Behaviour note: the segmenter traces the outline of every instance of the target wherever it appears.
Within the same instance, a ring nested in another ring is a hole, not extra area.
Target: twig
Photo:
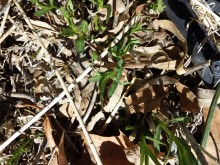
[[[45,148],[47,143],[45,139],[44,140],[40,146],[37,154],[35,157],[34,162],[33,160],[32,165],[37,165],[42,154]]]
[[[4,27],[6,22],[6,18],[7,19],[10,8],[12,1],[13,0],[9,0],[8,3],[8,4],[4,13],[4,15],[3,19],[1,23],[0,32],[0,38],[4,32]]]
[[[95,87],[95,89],[93,93],[92,98],[89,103],[89,106],[86,112],[86,113],[83,118],[83,119],[84,124],[87,120],[89,116],[90,115],[95,103],[97,96],[98,92],[97,91]],[[96,83],[96,87],[99,85],[98,84],[98,83]]]
[[[218,99],[220,95],[220,84],[219,82],[215,93],[215,94],[211,103],[211,106],[210,106],[206,122],[204,133],[202,137],[201,144],[201,145],[205,150],[206,146],[208,139],[211,128],[211,124],[213,119],[214,114],[218,101]]]
[[[29,100],[33,102],[35,102],[36,101],[34,97],[28,94],[24,93],[18,93],[13,92],[9,93],[5,93],[4,95],[9,97],[18,98],[24,98]]]
[[[207,61],[202,63],[191,67],[185,69],[186,73],[184,74],[186,75],[190,74],[196,71],[204,68],[210,66],[210,60]]]

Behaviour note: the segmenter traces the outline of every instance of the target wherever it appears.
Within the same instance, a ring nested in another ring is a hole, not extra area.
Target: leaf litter
[[[74,107],[69,103],[68,97],[62,97],[54,106],[2,151],[0,159],[2,164],[96,164],[97,159],[90,147],[90,143],[86,137],[90,136],[93,143],[103,164],[139,164],[144,162],[149,164],[160,163],[180,164],[188,156],[193,162],[197,158],[203,160],[198,153],[191,154],[193,142],[188,139],[178,122],[183,122],[195,139],[199,142],[202,131],[202,123],[204,119],[202,109],[210,106],[215,90],[210,90],[201,80],[195,71],[186,76],[183,75],[188,71],[184,66],[184,62],[189,59],[186,40],[174,24],[166,18],[162,1],[125,1],[121,0],[97,1],[53,1],[23,0],[19,1],[22,11],[15,0],[9,2],[9,13],[1,13],[1,17],[3,29],[1,33],[0,78],[1,83],[0,88],[1,119],[0,126],[0,145],[8,139],[48,105],[64,90],[56,75],[58,71],[66,86],[73,84],[76,85],[71,93]],[[85,135],[81,130],[73,107],[77,110],[82,118],[89,134]],[[83,75],[85,68],[92,66],[92,72],[82,76],[80,83],[76,77]],[[138,14],[139,21],[131,26],[130,22]],[[7,8],[6,1],[1,1],[1,11]],[[98,56],[107,50],[107,56],[103,58]],[[211,156],[206,156],[205,163],[209,160]],[[218,157],[218,153],[213,153],[214,157]],[[124,33],[125,27],[130,27]],[[115,37],[118,43],[114,44]],[[208,112],[204,110],[206,117]],[[212,129],[212,133],[218,131]],[[45,48],[49,53],[45,53]]]

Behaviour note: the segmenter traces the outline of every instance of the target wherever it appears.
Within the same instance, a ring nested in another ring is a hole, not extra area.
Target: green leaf
[[[108,96],[109,98],[112,97],[112,96],[114,93],[118,85],[118,84],[115,80],[111,85],[108,91]]]
[[[83,37],[78,37],[75,41],[75,48],[77,52],[78,53],[82,53],[84,51],[85,47],[85,38]]]
[[[84,33],[88,32],[88,27],[89,25],[87,21],[86,20],[82,20],[80,26],[79,26],[81,31]]]
[[[148,136],[145,136],[145,138],[155,143],[160,144],[166,146],[168,146],[166,144],[160,141],[155,139]],[[159,151],[159,150],[158,149],[158,151]]]
[[[156,141],[160,141],[160,137],[162,130],[162,128],[158,125],[156,128],[154,136],[154,138]],[[159,151],[160,151],[160,147],[159,143],[153,142],[154,147]]]
[[[107,10],[107,12],[106,22],[107,24],[111,15],[111,11],[112,9],[110,4],[108,4],[103,7],[106,8]]]
[[[101,75],[98,73],[97,73],[88,80],[91,82],[95,82],[100,80],[101,79]]]
[[[69,14],[67,10],[63,7],[62,8],[61,6],[60,11],[62,15],[65,19],[69,25],[73,30],[75,32],[78,30],[76,29],[72,19]]]
[[[47,13],[52,9],[50,8],[44,8],[42,9],[41,9],[35,12],[34,15],[37,16],[41,16]]]
[[[98,57],[97,53],[93,52],[92,55],[92,60],[93,62],[97,60],[98,58]]]
[[[145,139],[143,142],[143,139],[141,139],[140,144],[140,165],[145,165],[149,164],[149,158],[147,152],[147,148],[145,143]]]
[[[132,34],[140,30],[142,26],[139,22],[138,24],[134,24],[136,25],[131,29],[130,34]]]
[[[61,29],[61,34],[64,36],[68,36],[66,37],[74,35],[75,33],[71,27],[69,27]]]
[[[189,148],[187,143],[184,140],[177,137],[172,137],[177,146],[178,151],[177,151],[178,153],[179,165],[184,165],[188,164],[193,165],[198,165],[198,163],[196,159],[190,150],[190,148]]]
[[[49,0],[51,6],[54,6],[54,0]]]
[[[146,159],[147,156],[147,159],[149,158],[148,157],[149,155],[152,160],[156,165],[160,165],[159,161],[157,159],[153,153],[151,152],[146,143],[145,138],[143,134],[144,133],[140,133],[142,134],[140,138],[141,138],[140,141],[140,147],[145,149],[144,150],[144,151],[146,155],[145,154],[145,159]],[[148,162],[147,163],[145,161],[145,165],[149,164],[148,161],[150,160],[146,160],[144,160]],[[142,155],[141,156],[142,158]]]

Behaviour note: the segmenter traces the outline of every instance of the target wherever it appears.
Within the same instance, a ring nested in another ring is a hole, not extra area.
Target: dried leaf
[[[56,144],[53,137],[53,130],[52,125],[50,120],[46,115],[46,117],[43,124],[45,133],[47,139],[48,147],[52,148],[51,149],[55,147],[56,145]]]
[[[125,137],[121,132],[119,136],[105,137],[100,136],[91,134],[90,135],[99,154],[102,162],[105,165],[113,165],[111,164],[118,165],[124,164],[128,165],[131,165],[131,163],[127,160],[124,152],[123,149],[130,145],[132,142],[131,143],[127,137]],[[87,149],[93,162],[95,163],[95,161],[88,145],[83,133],[81,133],[82,137],[84,140],[86,144]],[[84,154],[81,159],[84,159],[84,156],[83,158]]]

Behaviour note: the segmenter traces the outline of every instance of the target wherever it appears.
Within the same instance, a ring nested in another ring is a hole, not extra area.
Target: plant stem
[[[211,103],[211,107],[210,105],[208,116],[206,122],[204,133],[202,137],[201,144],[202,147],[205,148],[207,143],[209,134],[210,132],[211,126],[211,122],[212,122],[215,110],[218,100],[218,99],[220,95],[220,83],[219,83],[216,90],[215,94]]]

